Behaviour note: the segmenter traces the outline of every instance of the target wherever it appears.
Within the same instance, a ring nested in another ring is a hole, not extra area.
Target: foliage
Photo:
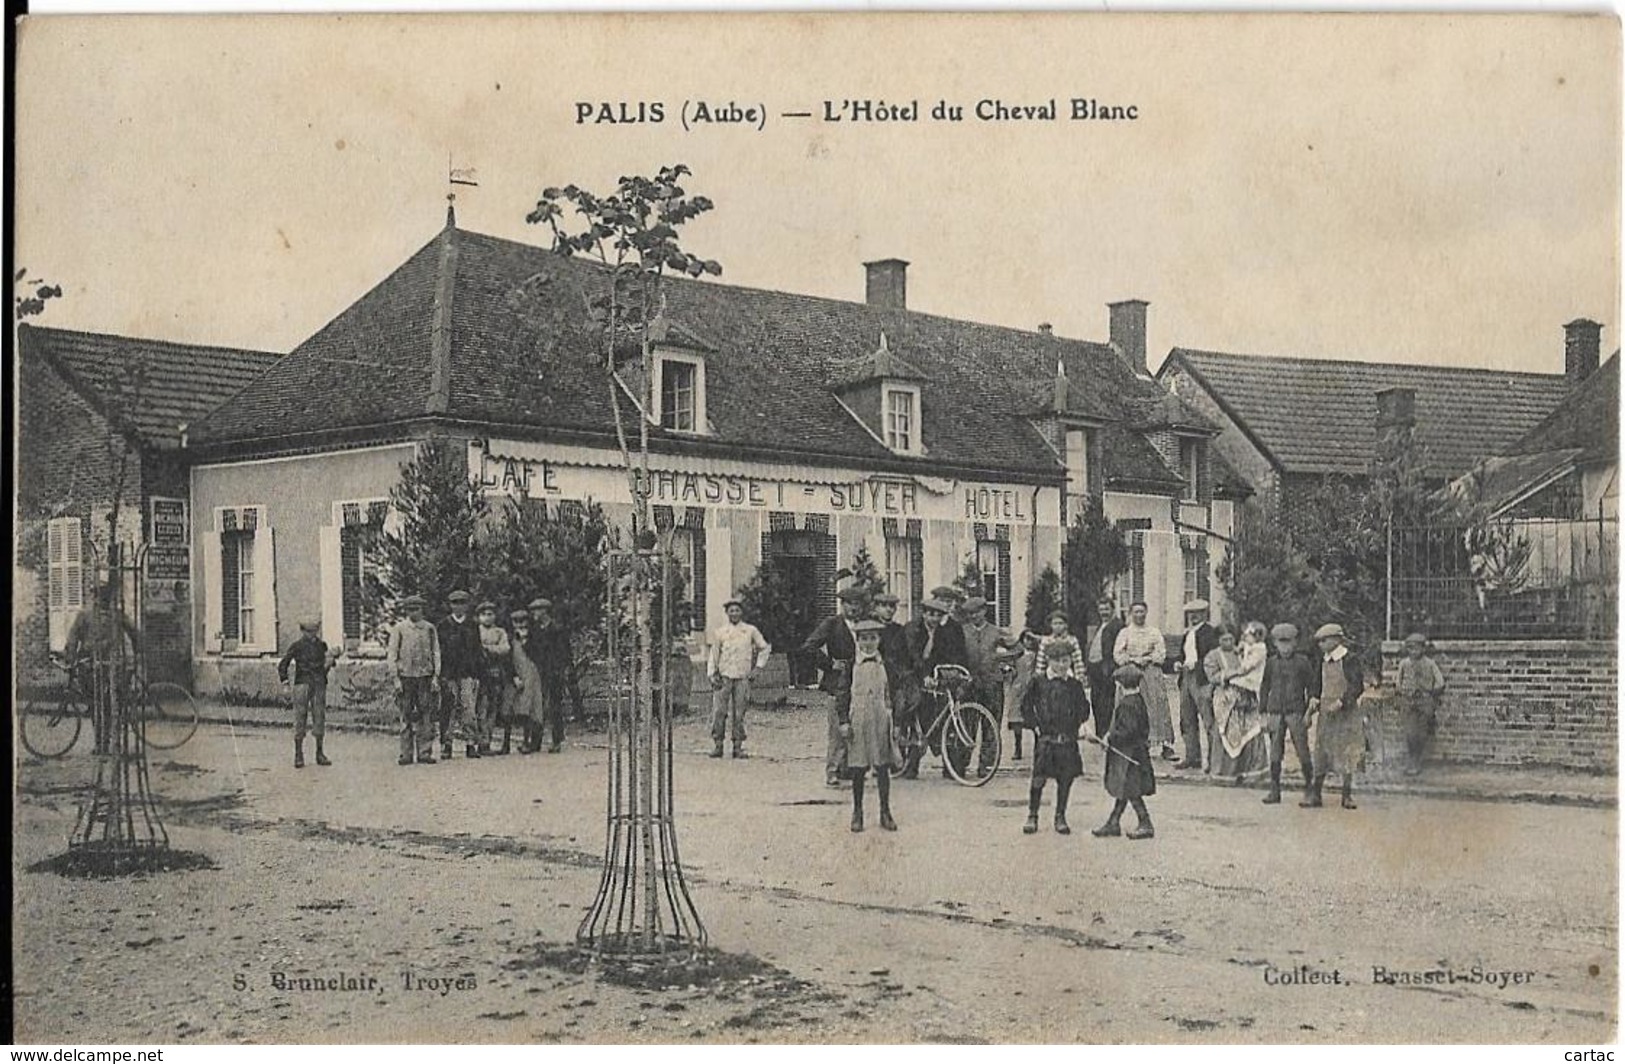
[[[960,575],[951,586],[958,588],[965,598],[974,597],[985,597],[985,586],[981,570],[973,550],[965,556]]]
[[[1069,527],[1062,553],[1063,603],[1072,631],[1082,633],[1091,624],[1098,623],[1097,605],[1117,576],[1128,568],[1130,559],[1127,539],[1123,531],[1107,519],[1099,495],[1090,495],[1086,506]]]
[[[866,601],[872,603],[877,596],[888,591],[888,586],[877,565],[864,544],[860,544],[850,567],[837,570],[835,576],[837,584],[844,580],[849,580],[848,587],[854,588],[862,592]]]
[[[1242,508],[1236,540],[1220,567],[1220,576],[1229,596],[1232,623],[1257,620],[1267,625],[1289,621],[1305,632],[1329,622],[1341,623],[1354,644],[1370,648],[1384,637],[1386,624],[1386,520],[1380,510],[1379,492],[1352,478],[1329,477],[1284,515],[1264,506],[1252,505]]]
[[[1059,575],[1052,565],[1046,565],[1029,589],[1026,604],[1024,627],[1042,633],[1049,631],[1049,616],[1062,607],[1062,595]]]
[[[379,539],[381,561],[376,577],[384,599],[397,603],[410,593],[424,596],[430,617],[442,612],[446,596],[454,589],[475,590],[485,569],[479,556],[483,547],[476,536],[488,508],[479,484],[469,476],[464,452],[444,439],[433,439],[421,445],[415,458],[401,467],[400,481],[391,489],[391,506],[399,520],[398,527],[386,527]]]
[[[60,285],[52,285],[38,278],[29,278],[27,268],[19,268],[14,275],[14,321],[20,321],[29,317],[37,316],[43,313],[49,300],[62,297],[63,291]]]
[[[745,617],[761,631],[765,639],[777,649],[791,649],[800,644],[817,624],[816,604],[810,597],[801,593],[797,583],[775,555],[767,555],[739,594]]]
[[[602,507],[590,501],[581,507],[556,508],[550,515],[544,507],[505,499],[479,537],[480,573],[475,597],[491,600],[504,612],[523,607],[540,596],[553,603],[555,620],[569,630],[577,661],[583,663],[601,653],[606,592],[604,553],[610,545],[609,529]]]

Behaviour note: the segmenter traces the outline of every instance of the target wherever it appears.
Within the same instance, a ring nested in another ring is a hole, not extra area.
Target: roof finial
[[[478,187],[478,183],[475,178],[477,172],[474,168],[457,169],[452,166],[452,157],[448,154],[448,186],[455,186]],[[449,188],[446,198],[448,203],[446,225],[447,229],[453,229],[457,226],[454,206],[456,194],[454,188]]]

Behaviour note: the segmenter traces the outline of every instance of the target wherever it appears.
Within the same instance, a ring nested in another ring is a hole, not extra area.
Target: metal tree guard
[[[688,891],[680,860],[674,816],[672,769],[672,700],[667,681],[672,616],[671,587],[672,565],[667,549],[609,551],[607,605],[608,654],[611,670],[604,865],[597,893],[577,932],[578,947],[601,959],[685,963],[706,947],[707,933]],[[639,638],[646,615],[650,621],[651,646]],[[650,685],[642,683],[645,670],[652,670]],[[640,692],[653,691],[652,705]]]
[[[142,690],[137,678],[140,629],[127,624],[125,610],[125,582],[130,580],[135,617],[142,617],[142,572],[146,548],[135,551],[133,567],[120,564],[127,552],[111,549],[105,588],[107,613],[98,621],[109,625],[112,638],[104,640],[95,632],[91,641],[89,698],[97,747],[95,783],[81,805],[69,844],[70,854],[105,860],[114,875],[149,861],[171,844],[156,807],[151,787],[145,735],[145,714],[133,703]]]

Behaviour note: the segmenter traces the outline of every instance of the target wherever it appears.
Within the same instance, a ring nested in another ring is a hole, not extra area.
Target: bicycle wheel
[[[56,759],[64,756],[75,744],[89,710],[73,693],[57,699],[48,699],[31,702],[23,707],[20,723],[20,737],[24,746],[31,754],[42,759]]]
[[[995,776],[1002,754],[1002,744],[997,720],[987,708],[977,703],[959,703],[943,726],[943,758],[950,775],[962,785],[977,787],[984,785]]]
[[[143,698],[138,701],[144,725],[145,741],[148,746],[159,749],[173,749],[187,742],[196,732],[199,722],[197,706],[190,693],[178,685],[166,681],[147,685]]]

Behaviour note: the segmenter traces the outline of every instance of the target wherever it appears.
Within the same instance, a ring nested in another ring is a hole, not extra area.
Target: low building
[[[17,556],[13,590],[15,671],[19,687],[54,686],[63,679],[48,656],[62,649],[74,618],[87,604],[107,558],[111,519],[117,502],[117,540],[133,549],[145,548],[147,578],[141,600],[146,666],[151,678],[185,680],[190,674],[191,585],[188,457],[181,449],[184,426],[219,405],[276,361],[276,354],[26,325],[18,326],[17,394]]]
[[[1213,447],[1263,500],[1288,509],[1330,477],[1367,478],[1385,418],[1414,417],[1414,439],[1424,479],[1440,486],[1470,469],[1482,456],[1502,453],[1553,411],[1576,379],[1574,367],[1565,375],[1497,371],[1457,367],[1264,356],[1174,348],[1157,372],[1158,380],[1220,428]],[[1379,409],[1380,396],[1394,397],[1390,410]]]
[[[655,521],[675,530],[697,619],[719,624],[722,604],[770,554],[787,560],[825,610],[834,608],[835,571],[865,545],[911,614],[926,591],[976,564],[1000,624],[1020,623],[1028,587],[1043,566],[1058,565],[1068,517],[1089,494],[1130,531],[1134,558],[1119,593],[1152,602],[1158,622],[1177,630],[1183,601],[1197,594],[1219,595],[1213,574],[1228,540],[1237,485],[1207,454],[1217,428],[1145,374],[1145,303],[1114,303],[1108,344],[918,314],[906,308],[906,262],[869,262],[864,303],[680,279],[668,280],[650,366],[634,358],[619,373],[639,383],[650,373],[662,408],[649,412]],[[460,230],[449,216],[446,229],[326,326],[190,429],[194,659],[199,687],[256,686],[302,617],[320,617],[353,656],[380,652],[357,607],[369,541],[389,519],[388,493],[420,441],[435,436],[458,441],[485,490],[551,509],[597,501],[617,520],[630,511],[606,383],[584,307],[605,277],[596,266],[529,245]]]

